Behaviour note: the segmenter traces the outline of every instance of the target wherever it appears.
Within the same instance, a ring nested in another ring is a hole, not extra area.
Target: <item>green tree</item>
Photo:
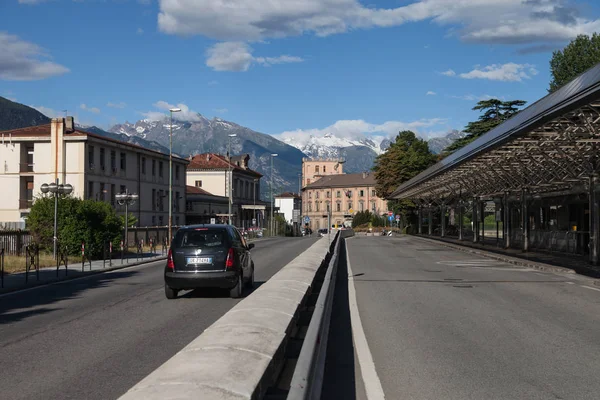
[[[352,227],[355,228],[359,226],[365,224],[369,224],[367,223],[372,222],[373,215],[370,211],[366,210],[366,211],[357,212],[354,216],[352,222]]]
[[[475,140],[518,113],[521,107],[525,105],[526,101],[521,100],[503,101],[497,99],[481,100],[476,105],[473,110],[482,112],[477,121],[469,122],[464,130],[467,136],[456,140],[443,151],[441,158],[445,157]]]
[[[562,50],[558,50],[554,52],[550,61],[550,67],[552,78],[549,87],[549,92],[554,92],[574,78],[600,62],[600,35],[595,33],[591,36],[583,35],[579,35]]]
[[[96,258],[102,257],[104,243],[113,242],[113,248],[118,248],[122,233],[122,219],[117,216],[113,208],[105,202],[90,200],[84,200],[70,196],[66,196],[59,199],[59,204],[57,217],[58,225],[58,237],[61,248],[66,248],[70,255],[76,256],[80,254],[81,243],[84,242],[86,246],[86,254]],[[42,250],[53,251],[54,198],[48,197],[42,197],[35,200],[27,222],[27,226],[36,242],[40,244]]]

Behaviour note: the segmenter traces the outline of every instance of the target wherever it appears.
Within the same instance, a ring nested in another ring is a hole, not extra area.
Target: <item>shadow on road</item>
[[[229,297],[229,290],[224,289],[212,288],[205,288],[201,289],[197,289],[185,292],[178,297],[182,298],[225,298]],[[242,298],[248,297],[250,295],[266,282],[256,281],[255,280],[254,287],[251,289],[244,288],[243,296]]]
[[[52,285],[40,287],[34,290],[14,293],[0,299],[0,325],[24,320],[32,316],[50,313],[62,309],[58,307],[54,308],[48,306],[54,303],[74,298],[89,290],[100,288],[108,286],[111,282],[136,275],[138,271],[124,271],[120,272],[113,272],[109,274],[100,274],[91,276],[87,279],[73,281],[69,281],[56,285]]]
[[[348,291],[348,272],[346,258],[345,242],[342,242],[340,249],[340,257],[337,274],[335,291],[328,343],[327,354],[321,398],[326,399],[356,399],[355,359],[350,315]]]

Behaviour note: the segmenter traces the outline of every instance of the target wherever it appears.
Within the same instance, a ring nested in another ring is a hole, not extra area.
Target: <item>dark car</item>
[[[164,275],[165,283],[165,294],[168,299],[175,299],[180,290],[188,290],[202,288],[216,288],[229,289],[231,297],[238,298],[242,296],[244,286],[251,288],[254,284],[254,265],[250,251],[255,244],[247,244],[245,239],[236,228],[230,225],[198,225],[181,227],[175,235],[168,253],[168,257]]]

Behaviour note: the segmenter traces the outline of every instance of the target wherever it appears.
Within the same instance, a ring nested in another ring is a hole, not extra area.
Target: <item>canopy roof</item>
[[[395,199],[410,199],[433,200],[467,196],[483,197],[526,189],[533,193],[543,193],[569,190],[586,181],[593,172],[598,171],[599,163],[598,145],[600,141],[600,63],[553,93],[546,96],[479,138],[398,187],[389,197]]]

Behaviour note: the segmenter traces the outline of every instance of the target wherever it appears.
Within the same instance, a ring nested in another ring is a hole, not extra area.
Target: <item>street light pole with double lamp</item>
[[[238,134],[229,134],[228,153],[228,176],[229,186],[228,195],[229,199],[228,201],[229,205],[228,212],[228,224],[232,226],[232,188],[233,182],[232,178],[231,149],[231,138],[236,137]]]
[[[173,113],[177,112],[181,112],[181,108],[172,108],[168,111],[170,111],[170,133],[169,138],[170,136],[169,161],[169,202],[168,225],[168,242],[169,247],[172,239],[172,180],[173,176],[172,167],[172,144],[173,122]]]
[[[48,184],[42,184],[40,189],[43,194],[52,193],[54,197],[54,221],[53,244],[53,257],[56,261],[57,257],[57,221],[58,201],[58,197],[61,193],[67,195],[71,193],[73,189],[71,184],[59,184],[59,180],[57,177],[55,182]]]
[[[278,157],[278,154],[272,152],[271,157],[271,171],[270,169],[271,175],[270,189],[271,195],[270,194],[271,200],[271,209],[270,224],[270,228],[271,236],[274,236],[273,228],[274,224],[274,205],[273,200],[274,202],[273,184],[274,168],[273,163],[274,157]]]

